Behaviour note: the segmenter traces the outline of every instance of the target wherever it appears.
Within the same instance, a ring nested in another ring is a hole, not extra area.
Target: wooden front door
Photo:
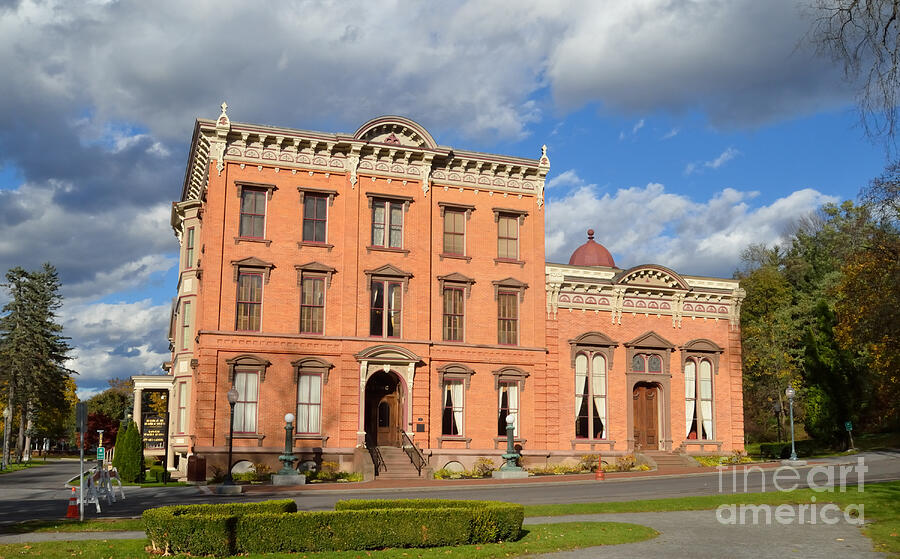
[[[648,383],[639,383],[634,386],[633,393],[633,418],[635,450],[658,450],[659,446],[658,437],[658,396],[659,392],[657,387]]]
[[[399,446],[400,441],[399,434],[400,423],[399,418],[399,402],[398,395],[396,392],[384,396],[378,404],[377,409],[377,444],[380,446]]]

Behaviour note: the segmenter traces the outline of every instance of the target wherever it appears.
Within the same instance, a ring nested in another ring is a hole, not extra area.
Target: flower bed
[[[520,505],[487,501],[411,500],[342,501],[336,504],[336,511],[314,512],[296,512],[296,504],[291,500],[244,504],[198,505],[162,507],[146,510],[143,516],[152,549],[160,553],[182,553],[223,556],[246,553],[379,549],[391,547],[426,547],[493,542],[517,538],[521,528],[525,508]]]

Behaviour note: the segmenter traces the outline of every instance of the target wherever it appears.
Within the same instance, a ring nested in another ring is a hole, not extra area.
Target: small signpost
[[[852,430],[853,426],[851,421],[847,420],[844,424],[845,428],[848,433],[848,434],[850,441],[850,450],[851,450],[855,449],[855,445],[853,441],[852,434]]]
[[[85,402],[78,402],[76,405],[76,429],[80,434],[80,464],[79,487],[79,519],[83,522],[84,502],[84,436],[87,426],[87,406]]]
[[[105,459],[105,448],[101,446],[97,448],[97,460],[102,463]]]

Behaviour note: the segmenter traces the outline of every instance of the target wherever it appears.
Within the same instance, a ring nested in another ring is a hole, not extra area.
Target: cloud
[[[584,184],[584,181],[579,177],[574,169],[570,169],[552,177],[547,181],[547,188],[550,189],[571,186],[579,186]]]
[[[660,140],[667,140],[675,137],[680,132],[679,128],[675,127],[661,137]]]
[[[111,378],[126,377],[137,374],[153,374],[161,372],[161,364],[170,358],[167,337],[170,309],[169,305],[155,305],[147,299],[133,303],[97,303],[67,304],[60,316],[66,335],[72,338],[72,345],[77,348],[68,366],[80,373],[76,378],[80,389],[101,390],[106,387],[106,381]]]
[[[767,205],[751,206],[751,202],[759,193],[725,188],[706,201],[695,201],[683,195],[667,192],[663,184],[651,183],[645,186],[620,189],[613,194],[599,194],[595,185],[585,185],[558,199],[554,198],[548,205],[546,248],[549,262],[566,262],[574,249],[584,242],[586,228],[595,229],[595,239],[612,251],[617,267],[624,268],[643,263],[655,263],[670,267],[681,273],[729,278],[739,265],[741,251],[752,243],[780,243],[785,239],[791,224],[828,202],[836,202],[837,198],[809,189],[797,190]]]
[[[685,168],[684,174],[689,175],[700,170],[705,168],[710,169],[717,169],[719,168],[739,155],[741,152],[731,146],[714,159],[703,162],[696,162],[688,163]]]
[[[645,123],[645,119],[641,119],[633,126],[632,131],[632,135],[637,134],[637,133],[640,129],[644,127]]]

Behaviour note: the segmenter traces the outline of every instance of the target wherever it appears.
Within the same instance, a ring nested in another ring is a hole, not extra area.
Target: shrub
[[[340,501],[333,512],[296,512],[296,504],[291,500],[258,503],[176,506],[150,509],[144,512],[145,527],[154,551],[166,553],[189,553],[195,555],[226,555],[252,553],[372,549],[391,547],[424,547],[481,543],[512,539],[518,536],[524,515],[524,507],[516,504],[479,501],[414,500]]]
[[[189,553],[195,555],[232,555],[235,551],[234,531],[238,517],[256,512],[296,512],[296,504],[292,499],[257,503],[245,503],[202,505],[180,505],[154,508],[143,511],[143,519],[146,532],[154,551],[166,553]]]
[[[126,421],[120,422],[120,426],[117,432],[115,441],[112,461],[111,465],[118,470],[121,469],[122,454],[124,454],[124,446],[122,442],[127,425],[123,425]],[[119,450],[123,451],[121,454]],[[127,420],[130,424],[130,420]]]
[[[599,466],[600,456],[598,455],[587,454],[582,456],[579,463],[579,466],[582,471],[591,472],[595,472]]]
[[[216,466],[211,466],[211,476],[210,481],[213,483],[222,483],[225,478],[225,471],[223,468]]]
[[[492,472],[496,469],[492,459],[485,457],[479,457],[476,461],[473,467],[472,472],[479,477],[485,477],[490,476]]]
[[[141,436],[134,421],[129,421],[121,440],[120,445],[122,447],[115,452],[119,455],[118,465],[118,472],[121,479],[125,482],[133,483],[139,481],[142,476],[144,459],[143,458],[143,444]]]

